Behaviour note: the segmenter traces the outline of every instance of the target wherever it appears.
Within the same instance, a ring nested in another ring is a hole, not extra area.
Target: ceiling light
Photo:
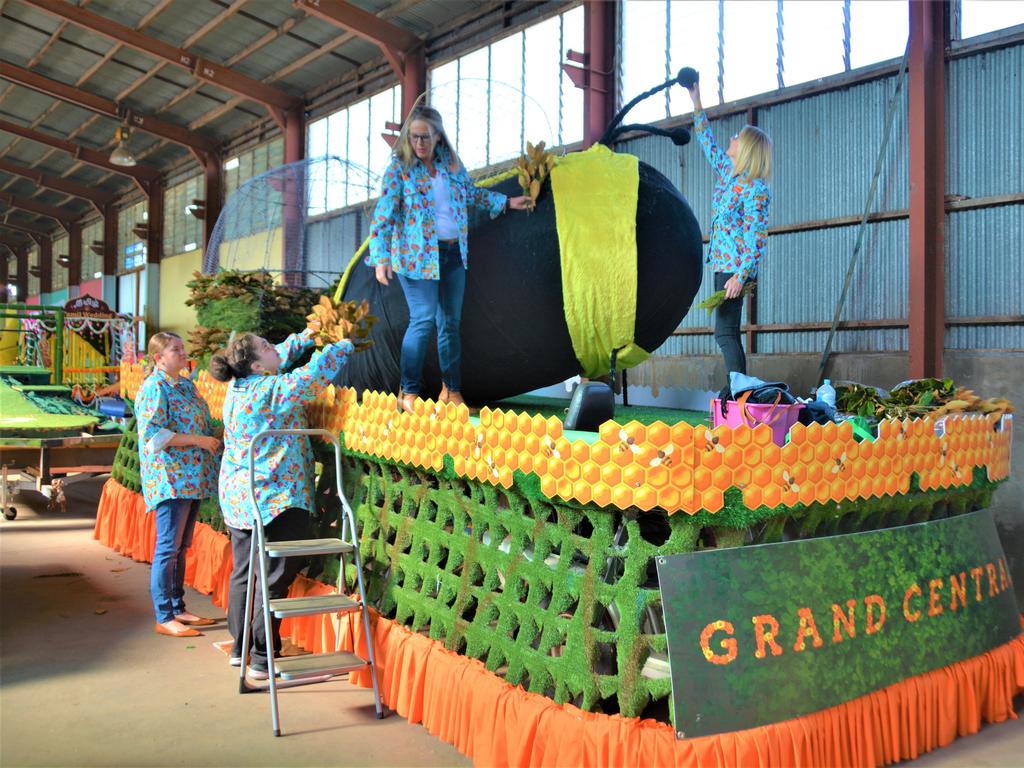
[[[68,267],[70,264],[70,259],[68,255],[58,255],[56,260],[61,266]]]
[[[137,162],[128,145],[131,134],[130,128],[126,125],[118,127],[116,134],[117,145],[110,155],[109,160],[114,165],[125,167],[130,167],[135,166]]]

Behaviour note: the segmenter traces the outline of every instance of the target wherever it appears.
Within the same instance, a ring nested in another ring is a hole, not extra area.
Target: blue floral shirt
[[[143,496],[147,510],[153,511],[160,502],[169,499],[202,499],[215,497],[217,492],[217,458],[201,447],[168,447],[167,443],[175,434],[212,435],[210,410],[191,380],[155,369],[145,379],[136,396],[134,406],[137,423]]]
[[[394,271],[409,278],[439,280],[440,275],[436,218],[431,178],[424,164],[416,158],[407,169],[398,156],[393,156],[383,178],[381,196],[376,206],[370,229],[369,252],[365,261],[371,267],[390,263]],[[451,170],[451,155],[442,147],[438,147],[435,165],[436,172],[446,176],[449,190],[451,211],[459,231],[458,239],[464,267],[468,268],[468,205],[488,209],[493,218],[502,212],[507,196],[475,185],[464,167],[460,165],[457,171]]]
[[[236,529],[251,529],[253,525],[249,473],[249,446],[256,435],[266,429],[308,429],[304,407],[332,382],[354,347],[349,341],[342,341],[317,350],[307,364],[285,374],[250,376],[230,382],[224,405],[224,454],[220,474],[220,505],[225,524]],[[314,460],[310,440],[305,435],[264,438],[257,447],[254,464],[255,495],[263,523],[268,524],[279,514],[292,507],[313,511],[314,482]],[[311,334],[304,332],[292,336],[276,347],[286,366],[312,345]]]
[[[718,175],[713,192],[710,243],[705,262],[711,264],[714,272],[735,274],[743,282],[756,278],[767,240],[768,212],[771,199],[770,189],[764,179],[751,179],[744,175],[734,176],[734,166],[727,154],[715,143],[705,112],[698,109],[694,114],[694,124],[700,144],[709,162]]]

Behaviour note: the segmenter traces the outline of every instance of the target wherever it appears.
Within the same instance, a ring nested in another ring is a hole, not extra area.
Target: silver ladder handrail
[[[341,445],[336,435],[324,429],[267,429],[257,434],[250,443],[248,451],[249,479],[249,491],[255,536],[251,537],[249,574],[247,587],[243,628],[242,659],[240,674],[240,694],[270,689],[272,726],[275,737],[280,735],[277,688],[311,684],[326,681],[339,674],[348,673],[335,671],[325,674],[297,675],[298,679],[277,681],[274,657],[271,602],[267,585],[268,556],[267,543],[255,491],[255,458],[257,445],[266,438],[280,436],[319,437],[332,444],[334,451],[335,475],[338,495],[342,505],[343,516],[339,542],[351,548],[358,586],[359,604],[369,656],[368,663],[373,689],[377,717],[382,718],[384,714],[378,686],[377,671],[362,569],[357,530],[353,511],[342,488]],[[262,595],[262,609],[268,661],[268,686],[252,686],[246,680],[255,595],[254,560],[258,562]],[[330,553],[340,555],[340,564],[337,589],[338,596],[344,596],[345,576],[344,548]],[[342,634],[339,627],[336,637],[336,653],[340,650]],[[308,540],[301,543],[315,546],[316,540]],[[345,540],[351,531],[351,541]],[[287,542],[273,542],[280,546]],[[332,611],[312,611],[322,613]]]

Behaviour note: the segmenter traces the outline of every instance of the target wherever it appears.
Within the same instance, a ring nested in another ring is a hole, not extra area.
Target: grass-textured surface
[[[908,494],[839,503],[746,508],[739,488],[725,491],[726,506],[716,514],[668,515],[662,511],[621,510],[546,498],[535,475],[516,472],[510,490],[458,476],[450,459],[438,473],[347,450],[344,465],[344,487],[358,518],[368,597],[384,615],[443,642],[451,649],[479,660],[508,681],[561,702],[571,702],[587,710],[668,719],[670,680],[664,675],[667,647],[654,558],[704,548],[766,543],[902,525],[945,517],[987,506],[995,486],[979,468],[969,486],[924,493],[913,480]],[[330,453],[317,444],[326,473],[320,476],[314,519],[318,535],[336,536],[340,519]],[[137,440],[131,419],[115,460],[114,477],[125,486],[139,491]],[[224,531],[217,500],[206,500],[200,510],[202,520]],[[309,573],[329,583],[337,578],[336,561],[318,561]]]
[[[47,413],[23,394],[15,390],[4,381],[0,381],[0,436],[39,436],[40,432],[47,436],[61,436],[76,435],[98,422],[98,418],[76,414],[59,414]]]
[[[686,422],[692,425],[710,425],[708,411],[696,411],[645,406],[630,406],[616,405],[613,419],[622,425],[632,420],[647,425],[660,421],[671,426],[680,422]],[[491,406],[506,412],[525,413],[532,415],[539,414],[545,418],[552,416],[564,420],[570,401],[557,398],[528,395],[522,395],[495,403]]]

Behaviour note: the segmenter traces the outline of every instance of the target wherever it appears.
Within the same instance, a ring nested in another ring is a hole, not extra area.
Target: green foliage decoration
[[[704,548],[767,543],[903,525],[964,513],[988,506],[994,487],[983,468],[976,469],[970,486],[923,493],[913,477],[908,493],[899,496],[749,510],[743,503],[740,489],[726,490],[724,507],[719,513],[675,514],[598,507],[544,497],[537,476],[515,472],[513,488],[506,489],[457,476],[450,458],[440,473],[407,466],[348,450],[343,459],[343,488],[357,518],[368,598],[384,616],[444,643],[447,648],[476,659],[514,685],[587,710],[669,720],[670,681],[667,675],[667,646],[654,558]],[[313,523],[315,536],[338,536],[342,509],[335,490],[332,451],[316,442],[319,473]],[[115,461],[115,479],[138,490],[137,448],[132,419]],[[337,560],[323,559],[312,562],[307,575],[328,583],[337,583]],[[199,517],[219,531],[224,529],[216,499],[203,502]],[[355,585],[351,562],[346,563],[346,584]]]

